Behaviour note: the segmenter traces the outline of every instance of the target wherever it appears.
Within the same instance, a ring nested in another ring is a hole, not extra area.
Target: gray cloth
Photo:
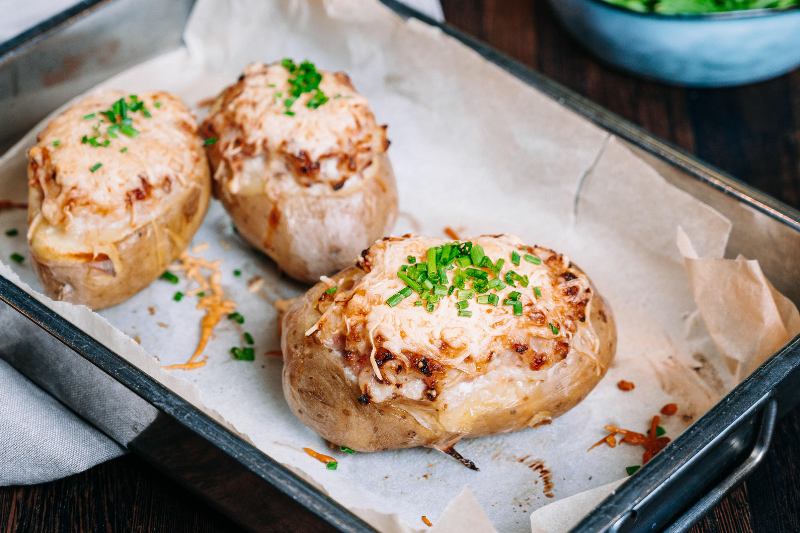
[[[97,464],[119,456],[125,453],[124,449],[80,418],[59,402],[19,373],[6,362],[0,359],[0,486],[42,483],[81,472]]]

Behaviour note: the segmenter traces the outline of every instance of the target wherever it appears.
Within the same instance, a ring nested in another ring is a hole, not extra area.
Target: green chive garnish
[[[537,298],[539,298],[543,295],[541,295],[540,287],[536,286],[533,289],[535,294]]]
[[[247,332],[244,332],[244,336],[246,343],[252,345],[254,344],[254,340],[251,334]]]
[[[550,323],[548,323],[549,326],[553,334],[557,335],[559,334],[559,330],[554,324]]]
[[[216,143],[217,139],[215,138],[209,138],[211,139],[207,139],[204,141],[204,145],[211,145],[215,143]]]
[[[82,118],[85,120],[91,119],[96,117],[96,115],[95,113],[91,113],[91,114],[86,115]]]
[[[205,295],[206,294],[202,291],[196,294],[197,297],[204,297]]]
[[[511,259],[512,263],[516,266],[520,266],[520,255],[515,251],[513,251],[511,255]]]
[[[21,255],[17,253],[13,253],[10,255],[10,259],[15,262],[21,265],[25,258]]]
[[[252,361],[255,359],[254,354],[255,356],[254,348],[249,347],[245,347],[242,351],[243,352],[243,356],[242,360],[248,361]]]
[[[632,475],[642,467],[638,465],[635,466],[630,466],[626,467],[626,471],[629,476]]]
[[[461,310],[467,308],[469,304],[466,300],[461,300],[456,303],[456,305],[457,309]]]
[[[480,245],[476,244],[472,246],[470,253],[471,261],[474,266],[479,267],[481,266],[484,256],[485,258],[485,253]]]
[[[338,464],[339,463],[335,461],[331,461],[326,464],[326,469],[331,470],[337,470]]]
[[[458,299],[464,300],[468,300],[474,297],[475,295],[475,291],[471,289],[466,289],[462,290],[458,290],[456,293]]]
[[[473,268],[467,268],[465,272],[467,276],[478,279],[488,279],[488,273],[484,271]]]
[[[437,267],[436,254],[436,248],[429,248],[427,254],[427,266],[429,277],[432,272],[436,272]]]
[[[119,151],[122,153],[123,153],[127,152],[128,148],[126,147],[123,148]]]
[[[60,140],[55,140],[54,142],[53,140],[52,146],[59,146],[60,142]]]
[[[457,258],[456,258],[455,262],[459,267],[464,268],[472,264],[472,261],[470,257],[465,255],[466,256],[461,256]]]
[[[162,103],[160,102],[155,102],[154,105],[156,108],[160,108],[162,105]]]
[[[386,303],[391,307],[393,307],[399,304],[404,298],[402,294],[398,293],[396,293],[388,299],[387,299]]]
[[[233,275],[237,277],[241,276],[241,271],[237,269],[233,271]]]
[[[90,171],[93,172],[94,172],[100,168],[102,167],[102,163],[96,163],[96,164],[91,167],[90,166]]]
[[[239,313],[235,312],[228,315],[228,318],[235,321],[240,324],[243,324],[245,320],[243,316]]]
[[[178,284],[180,280],[177,276],[168,271],[166,271],[162,274],[161,278],[173,284]]]
[[[176,292],[173,298],[174,301],[179,302],[183,297],[184,296],[182,292]]]
[[[541,264],[541,259],[539,259],[539,258],[529,254],[525,254],[524,257],[525,260],[532,263],[537,265]]]
[[[418,300],[414,302],[415,307],[416,306],[420,306],[424,305],[424,301],[422,300]]]
[[[504,299],[502,303],[504,306],[509,305],[514,305],[518,301],[507,298],[505,299]]]
[[[347,453],[352,454],[356,453],[354,451],[354,450],[344,446],[340,446],[340,450]]]
[[[338,289],[338,286],[335,286],[330,288],[325,291],[326,294],[331,294],[335,293]]]
[[[471,317],[472,315],[472,311],[466,310],[459,310],[458,312],[458,316],[463,317]]]
[[[480,304],[488,304],[489,302],[489,295],[480,295],[479,297],[478,295],[477,302]]]
[[[5,233],[7,237],[13,237],[18,235],[18,230],[16,229],[11,229],[5,232]]]
[[[416,258],[413,256],[409,255],[407,258],[407,262],[410,264],[415,264],[416,262]]]
[[[131,126],[127,124],[123,124],[119,131],[123,134],[131,138],[134,138],[139,135],[140,132]]]
[[[435,307],[433,302],[429,300],[426,305],[426,311],[430,313],[434,311]]]
[[[434,286],[434,290],[433,291],[435,295],[441,296],[445,296],[448,294],[448,290],[447,286],[439,284],[438,284]]]
[[[294,112],[290,110],[286,110],[284,114],[287,115],[291,116],[295,116],[295,112]]]
[[[515,301],[513,305],[513,311],[515,316],[521,316],[522,314],[523,307],[521,302],[517,301]]]
[[[415,292],[420,293],[422,292],[420,285],[409,277],[409,276],[402,272],[398,272],[398,277],[414,290]]]
[[[512,291],[512,292],[508,294],[508,299],[509,299],[513,301],[518,301],[521,295],[522,294],[516,291]]]

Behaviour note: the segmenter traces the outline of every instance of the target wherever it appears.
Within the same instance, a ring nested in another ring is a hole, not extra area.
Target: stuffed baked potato
[[[309,289],[288,311],[282,323],[283,392],[296,417],[332,443],[367,452],[419,446],[450,450],[459,439],[502,433],[548,423],[583,400],[606,372],[616,350],[616,330],[612,312],[584,273],[565,256],[544,248],[525,246],[517,237],[505,235],[455,242],[408,235],[402,238],[384,238],[365,251],[356,265]]]
[[[194,117],[179,98],[164,92],[147,92],[136,95],[107,90],[93,94],[72,106],[48,124],[29,153],[29,199],[28,240],[32,266],[46,294],[52,298],[85,305],[96,310],[119,304],[149,285],[188,245],[204,217],[210,197],[211,188],[209,167]]]
[[[347,266],[360,251],[391,230],[397,216],[397,192],[392,169],[386,151],[389,145],[384,126],[378,126],[365,98],[357,93],[345,74],[319,71],[307,61],[297,66],[288,59],[281,64],[254,63],[248,66],[236,84],[224,90],[213,105],[202,127],[214,176],[214,194],[223,203],[241,236],[251,244],[271,257],[286,274],[301,281],[312,283]]]

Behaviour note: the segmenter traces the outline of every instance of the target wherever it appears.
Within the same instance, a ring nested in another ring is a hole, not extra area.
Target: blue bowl
[[[800,66],[800,9],[777,10],[767,9],[687,15],[662,15],[654,13],[639,13],[598,0],[548,0],[567,30],[589,50],[607,62],[638,75],[674,84],[702,87],[720,87],[746,84],[778,76]]]

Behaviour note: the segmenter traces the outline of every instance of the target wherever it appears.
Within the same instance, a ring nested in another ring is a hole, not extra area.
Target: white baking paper
[[[299,295],[305,287],[279,276],[273,263],[237,238],[222,207],[215,201],[193,242],[210,244],[201,257],[224,260],[222,285],[247,321],[242,326],[224,319],[205,352],[209,364],[193,371],[163,371],[159,366],[187,361],[198,341],[200,315],[189,297],[174,303],[173,292],[192,287],[158,280],[128,302],[97,314],[62,302],[48,304],[195,405],[228,424],[270,456],[306,476],[342,504],[384,532],[424,530],[423,514],[434,523],[437,531],[487,531],[490,523],[499,531],[530,531],[530,513],[546,504],[623,478],[626,466],[641,463],[642,448],[624,445],[586,450],[605,434],[606,423],[642,432],[665,403],[677,403],[680,411],[660,422],[673,439],[726,393],[733,380],[698,312],[675,238],[679,226],[703,257],[722,258],[731,226],[719,213],[669,184],[615,138],[487,61],[442,32],[414,20],[404,21],[374,0],[199,0],[185,32],[186,47],[135,67],[102,84],[132,92],[153,89],[173,91],[194,106],[234,81],[248,61],[310,58],[322,69],[348,71],[357,89],[369,98],[379,123],[389,124],[390,155],[397,176],[402,214],[394,233],[416,232],[440,237],[448,225],[464,237],[507,232],[567,254],[586,271],[615,312],[619,338],[617,355],[606,378],[580,405],[548,426],[462,442],[456,448],[482,469],[472,472],[436,450],[418,449],[351,455],[333,449],[292,415],[281,393],[281,357],[266,353],[278,349],[276,300]],[[26,200],[25,152],[33,143],[41,124],[0,160],[0,198]],[[231,360],[229,347],[241,344],[244,330],[255,336],[256,362]],[[0,259],[14,252],[27,255],[24,237],[7,238],[0,233]],[[0,228],[25,228],[25,212],[0,212]],[[331,471],[302,451],[305,446],[337,458],[339,470]],[[12,268],[26,284],[39,286],[26,263]],[[622,392],[615,384],[622,379],[636,383],[633,392]],[[266,281],[256,293],[248,292],[248,282],[259,277]]]

